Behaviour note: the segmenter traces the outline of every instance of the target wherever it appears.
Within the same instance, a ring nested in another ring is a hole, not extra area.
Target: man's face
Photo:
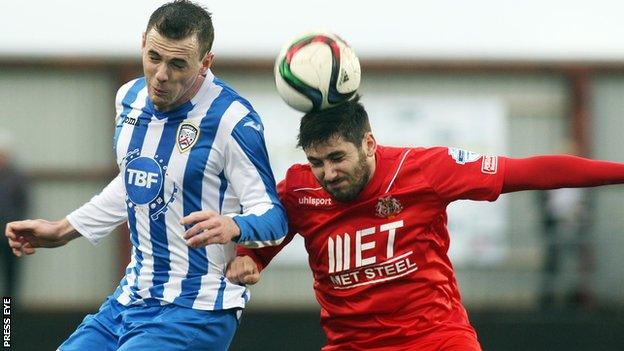
[[[313,173],[323,188],[337,200],[341,202],[349,202],[355,200],[359,194],[364,188],[370,179],[374,165],[374,152],[371,154],[365,139],[360,148],[356,147],[353,143],[345,141],[342,137],[333,137],[328,141],[304,150],[311,167]]]
[[[142,61],[148,89],[148,94],[154,105],[159,111],[164,112],[171,110],[190,100],[198,90],[202,80],[200,76],[206,72],[212,62],[212,54],[208,53],[203,58],[199,56],[199,43],[195,34],[180,40],[169,39],[159,34],[153,27],[148,33],[144,33],[142,49]]]

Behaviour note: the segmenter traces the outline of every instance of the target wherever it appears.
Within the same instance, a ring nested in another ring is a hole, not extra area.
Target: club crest
[[[403,207],[399,201],[391,196],[389,195],[384,197],[380,197],[375,207],[376,213],[375,213],[377,217],[386,218],[391,218],[395,216],[400,213],[403,209]]]
[[[199,129],[194,125],[190,123],[183,123],[178,127],[177,138],[176,144],[179,150],[182,153],[190,149],[196,142],[199,136]]]

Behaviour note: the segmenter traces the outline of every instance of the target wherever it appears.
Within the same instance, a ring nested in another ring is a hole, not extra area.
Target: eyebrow
[[[187,60],[186,59],[174,57],[174,58],[171,59],[170,62],[181,64],[187,64]],[[161,55],[156,51],[152,49],[151,48],[148,52],[149,55],[155,55],[159,57],[161,57]]]
[[[345,152],[340,150],[338,151],[334,151],[328,154],[323,157],[318,158],[318,157],[309,156],[306,158],[310,161],[318,161],[324,159],[330,159],[335,158],[335,157],[344,155],[345,153]]]
[[[332,158],[346,154],[345,153],[344,151],[338,150],[340,151],[335,151],[330,153],[325,157],[327,158]]]

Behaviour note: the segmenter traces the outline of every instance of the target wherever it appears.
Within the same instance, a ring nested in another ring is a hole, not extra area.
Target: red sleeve
[[[441,199],[449,202],[462,199],[495,201],[500,195],[503,183],[505,164],[505,159],[497,156],[485,156],[472,152],[456,148],[435,147],[425,150],[420,159],[421,173]]]
[[[246,255],[253,259],[257,265],[259,271],[262,271],[270,262],[294,237],[297,233],[293,229],[291,222],[289,220],[289,233],[278,246],[270,246],[254,249],[249,248],[239,245],[237,247],[237,256],[242,256]],[[291,213],[289,213],[289,207],[286,202],[286,189],[285,180],[284,180],[277,184],[277,191],[281,201],[286,210],[287,217],[290,217]]]
[[[239,245],[237,247],[237,256],[244,256],[246,255],[253,259],[257,265],[259,271],[262,271],[279,252],[294,238],[294,233],[290,232],[284,239],[280,245],[274,246],[268,246],[260,248],[254,249],[249,248]]]
[[[612,184],[624,183],[624,164],[615,162],[601,161],[566,155],[546,155],[519,159],[506,158],[506,166],[504,176],[503,193],[527,190],[543,190],[570,187],[589,187]]]

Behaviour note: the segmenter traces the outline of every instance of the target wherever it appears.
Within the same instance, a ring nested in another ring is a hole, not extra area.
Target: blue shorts
[[[102,305],[97,315],[87,315],[75,332],[58,348],[62,351],[85,350],[117,350],[121,351],[138,350],[208,350],[212,351],[227,350],[234,336],[241,310],[237,309],[209,311],[191,309],[170,304],[162,306],[123,306],[110,296]]]

